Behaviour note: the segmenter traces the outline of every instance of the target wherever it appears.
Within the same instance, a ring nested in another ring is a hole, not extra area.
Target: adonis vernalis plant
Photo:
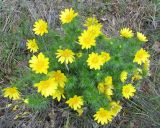
[[[4,89],[4,96],[14,100],[21,100],[30,107],[36,109],[45,109],[50,106],[50,102],[56,101],[65,103],[68,107],[76,112],[80,116],[91,115],[96,122],[103,125],[111,122],[121,110],[123,105],[122,99],[132,99],[136,94],[137,82],[147,76],[149,73],[150,60],[149,59],[150,55],[146,50],[142,48],[143,43],[148,41],[147,37],[143,34],[139,32],[135,33],[129,28],[125,27],[120,30],[118,37],[107,38],[101,30],[102,26],[95,17],[87,18],[85,22],[81,22],[78,13],[71,8],[70,9],[66,9],[60,13],[60,20],[62,24],[63,32],[57,32],[56,30],[48,29],[49,27],[47,22],[41,19],[35,22],[33,32],[38,36],[32,37],[27,41],[27,48],[31,56],[28,61],[30,69],[24,77],[14,83],[15,87],[9,87]],[[30,91],[23,93],[26,86],[32,88],[32,91]]]

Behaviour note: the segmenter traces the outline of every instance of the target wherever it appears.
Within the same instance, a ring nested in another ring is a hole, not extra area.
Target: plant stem
[[[68,63],[67,65],[65,61],[65,65],[68,72],[69,72],[69,70]]]
[[[42,42],[46,51],[48,52],[48,49],[45,44],[44,38],[42,36]]]

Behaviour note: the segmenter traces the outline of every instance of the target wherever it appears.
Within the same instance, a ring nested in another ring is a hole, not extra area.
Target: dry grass
[[[51,29],[59,28],[60,24],[58,20],[60,9],[68,7],[75,7],[83,17],[82,21],[88,16],[96,16],[104,26],[103,30],[108,36],[118,34],[118,30],[123,26],[127,26],[139,31],[143,30],[150,38],[150,42],[144,46],[152,52],[151,70],[151,77],[144,81],[139,91],[139,95],[132,101],[126,102],[123,110],[120,115],[123,115],[117,117],[109,127],[123,128],[127,127],[134,128],[156,128],[160,127],[160,120],[156,118],[160,116],[160,104],[159,100],[160,94],[160,60],[159,62],[160,57],[158,49],[159,49],[159,45],[152,48],[153,42],[160,41],[160,37],[156,34],[160,32],[160,13],[159,15],[160,4],[155,4],[148,0],[112,0],[108,3],[107,0],[90,0],[86,1],[82,0],[69,2],[61,0],[4,0],[0,2],[0,15],[1,13],[0,22],[1,22],[0,29],[0,85],[7,86],[14,78],[14,76],[19,77],[16,73],[20,70],[18,64],[21,68],[25,68],[26,64],[25,38],[29,37],[28,31],[31,32],[31,26],[34,21],[39,18],[42,18],[48,21]],[[56,128],[60,127],[69,128],[83,128],[98,128],[99,126],[90,119],[80,118],[71,112],[67,111],[63,104],[56,104],[54,108],[51,108],[46,111],[41,113],[30,110],[21,103],[16,103],[20,107],[14,111],[12,106],[7,108],[6,105],[11,101],[4,100],[1,96],[0,101],[0,126],[3,128],[11,127],[24,128],[38,127],[39,128]],[[26,114],[23,112],[29,112]]]

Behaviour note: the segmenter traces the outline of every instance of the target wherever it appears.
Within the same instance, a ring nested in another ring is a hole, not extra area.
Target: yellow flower
[[[124,28],[120,30],[120,36],[127,38],[132,38],[134,34],[133,33],[131,29],[129,28]]]
[[[100,82],[102,83],[99,83],[97,87],[99,92],[102,93],[106,92],[105,91],[104,83]]]
[[[126,84],[128,85],[124,85],[122,89],[122,93],[123,97],[125,97],[126,99],[130,99],[128,98],[133,97],[136,91],[135,87],[131,84]]]
[[[31,40],[27,40],[27,44],[25,45],[27,45],[27,49],[31,51],[29,52],[33,52],[34,53],[38,51],[38,49],[39,49],[35,39]]]
[[[105,94],[108,99],[110,100],[111,99],[111,95],[113,95],[113,88],[112,77],[111,76],[107,76],[105,79],[105,80],[104,84],[103,82],[99,83],[97,87],[100,93],[101,93]]]
[[[38,35],[42,36],[46,33],[48,33],[48,26],[47,22],[43,21],[45,20],[40,19],[39,20],[35,22],[33,30],[37,36]]]
[[[132,77],[132,81],[136,81],[142,79],[142,77],[140,73],[142,73],[142,70],[140,69],[136,69],[138,70],[135,70]]]
[[[98,54],[98,53],[91,52],[93,53],[89,54],[89,56],[87,60],[88,66],[91,68],[89,69],[93,69],[98,70],[96,69],[100,70],[100,68],[103,64],[103,61],[101,56],[99,55]]]
[[[147,37],[143,34],[139,32],[137,32],[137,37],[140,41],[145,42],[147,42],[148,41]]]
[[[84,30],[82,34],[78,37],[79,43],[81,45],[82,49],[90,49],[91,47],[96,45],[96,41],[94,37],[90,35],[92,34],[88,32],[90,31]]]
[[[62,99],[60,98],[65,98],[64,93],[64,88],[59,87],[53,92],[52,97],[54,99],[56,99],[57,97],[58,102]]]
[[[135,62],[141,65],[141,64],[146,62],[149,58],[150,56],[148,52],[142,48],[138,51],[137,52],[135,55],[135,57],[133,61],[134,62]]]
[[[109,53],[105,52],[101,52],[102,60],[103,58],[103,63],[104,63],[108,62],[111,58]]]
[[[83,97],[82,96],[78,96],[76,95],[72,98],[71,98],[67,101],[66,102],[71,108],[75,110],[80,109],[83,105]]]
[[[113,87],[112,76],[107,76],[105,79],[104,86],[105,90],[105,94],[107,97],[113,95],[113,89],[112,91]]]
[[[109,87],[105,86],[105,94],[106,96],[111,98],[112,97],[109,97],[113,95],[113,89],[112,91],[113,87]]]
[[[47,80],[41,81],[38,83],[37,83],[33,85],[38,88],[38,92],[40,93],[45,97],[52,96],[55,91],[56,90],[58,85],[56,81],[55,82],[55,78],[52,78]]]
[[[132,78],[132,81],[136,81],[142,79],[142,76],[139,74],[135,73]]]
[[[64,75],[65,74],[60,71],[62,70],[59,70],[51,72],[48,74],[50,78],[55,78],[55,81],[59,84],[57,85],[61,86],[63,89],[67,80],[67,77]]]
[[[94,38],[98,37],[101,33],[101,31],[102,25],[93,25],[89,27],[88,27],[87,31],[92,38]]]
[[[121,82],[125,83],[124,82],[126,81],[128,73],[126,71],[122,71],[120,75],[120,78]]]
[[[16,87],[8,87],[2,90],[5,92],[3,93],[4,97],[8,97],[10,99],[16,100],[20,99],[20,93]]]
[[[93,25],[99,25],[98,20],[94,17],[89,17],[91,18],[87,18],[87,20],[85,22],[84,26],[89,27]]]
[[[121,111],[122,107],[119,103],[119,102],[112,101],[110,104],[111,108],[111,110],[110,110],[113,116],[115,116]]]
[[[47,74],[48,71],[47,71],[49,67],[49,58],[45,57],[43,53],[39,53],[38,56],[33,55],[31,59],[29,61],[30,66],[29,64],[30,68],[31,67],[34,72],[35,70],[35,73],[42,73]]]
[[[62,23],[63,24],[70,23],[78,14],[77,12],[76,14],[72,8],[68,9],[63,10],[65,11],[61,11],[60,18],[60,19]]]
[[[113,119],[112,114],[110,111],[103,109],[105,108],[100,108],[96,113],[94,116],[94,120],[103,125],[106,124],[107,124],[112,121],[112,117]]]
[[[69,49],[65,49],[65,50],[58,49],[56,55],[57,55],[56,58],[60,58],[57,60],[62,63],[60,64],[64,63],[69,64],[67,63],[72,63],[73,62],[75,58],[74,55],[75,55],[73,51]]]
[[[112,76],[107,76],[105,79],[105,85],[110,86],[112,86],[113,85]]]
[[[111,99],[111,95],[113,95],[113,90],[112,90],[113,88],[112,84],[111,86],[106,85],[103,83],[99,83],[97,87],[99,92],[103,94],[105,94],[106,97],[110,100]]]

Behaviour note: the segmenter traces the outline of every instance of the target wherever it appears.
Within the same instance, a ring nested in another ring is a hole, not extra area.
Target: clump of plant
[[[95,17],[87,18],[84,24],[82,23],[77,13],[72,9],[66,9],[60,13],[60,20],[62,24],[62,30],[61,32],[50,30],[47,23],[44,20],[40,19],[33,24],[33,30],[35,34],[35,37],[27,40],[27,49],[31,52],[32,56],[29,60],[29,73],[25,75],[27,79],[22,78],[10,87],[5,88],[3,91],[3,95],[13,100],[20,100],[24,99],[24,101],[29,107],[37,109],[46,109],[51,101],[56,100],[59,102],[65,102],[67,105],[81,116],[92,115],[94,120],[103,125],[111,122],[122,109],[122,99],[131,99],[136,93],[136,89],[139,81],[149,74],[149,53],[141,47],[143,43],[148,41],[146,37],[138,31],[135,38],[133,31],[129,28],[124,28],[120,30],[120,36],[118,37],[107,38],[101,30],[102,26]],[[25,92],[22,83],[29,87],[33,87],[32,91]],[[24,92],[23,95],[19,92]],[[86,111],[85,114],[82,112]]]

